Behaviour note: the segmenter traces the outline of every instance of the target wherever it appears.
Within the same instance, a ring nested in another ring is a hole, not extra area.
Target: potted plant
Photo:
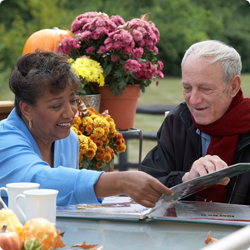
[[[114,165],[114,155],[126,151],[126,146],[125,141],[121,133],[117,132],[114,120],[108,115],[104,115],[99,113],[93,108],[87,108],[87,111],[84,116],[77,115],[74,119],[73,125],[71,127],[78,136],[79,144],[79,168],[82,169],[82,168],[103,171],[113,171]]]
[[[132,89],[136,96],[133,108],[124,108],[118,112],[124,114],[127,120],[128,114],[123,113],[127,110],[134,116],[135,115],[137,100],[140,95],[140,90],[145,93],[145,88],[153,82],[159,84],[158,78],[164,78],[162,71],[163,67],[163,63],[157,60],[158,51],[156,44],[159,40],[159,32],[154,23],[148,20],[149,14],[143,15],[139,18],[135,18],[127,22],[119,15],[108,17],[106,13],[91,12],[87,12],[76,17],[72,24],[71,28],[72,36],[66,38],[61,41],[59,46],[55,51],[63,53],[75,60],[83,56],[86,56],[100,63],[103,69],[105,86],[113,97],[121,98],[127,89]],[[121,103],[113,105],[103,106],[101,110],[109,109],[111,115],[116,121],[117,127],[122,129],[117,120],[112,112],[112,108],[119,106],[119,108]],[[95,91],[100,92],[105,87],[99,88],[95,85]],[[101,107],[103,104],[104,96],[101,96]],[[130,99],[125,105],[132,102]],[[127,94],[129,95],[131,99],[131,94]]]
[[[89,58],[90,57],[82,56],[84,57],[79,57],[75,59],[69,58],[69,61],[74,72],[76,73],[80,80],[81,84],[81,86],[77,93],[79,98],[84,102],[87,107],[92,107],[97,111],[99,112],[100,106],[101,95],[96,93],[95,90],[94,86],[97,85],[102,87],[104,84],[104,79],[103,70],[99,62]]]

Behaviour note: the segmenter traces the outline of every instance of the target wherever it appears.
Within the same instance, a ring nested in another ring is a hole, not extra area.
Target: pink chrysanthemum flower
[[[148,20],[149,14],[143,15],[139,18],[135,18],[129,21],[125,22],[121,16],[117,15],[109,17],[106,13],[92,12],[87,12],[76,17],[71,26],[71,30],[74,37],[63,39],[57,50],[67,55],[75,60],[84,55],[88,56],[89,58],[98,62],[103,68],[105,84],[108,84],[113,94],[117,93],[121,95],[125,86],[132,84],[139,84],[144,93],[146,87],[154,80],[158,86],[159,81],[157,79],[165,77],[162,72],[163,68],[163,63],[157,60],[158,49],[155,45],[159,42],[160,34],[154,23]]]
[[[112,16],[111,15],[110,20],[116,24],[116,26],[122,25],[125,24],[125,23],[124,19],[120,16],[118,15],[114,15],[116,16]]]
[[[106,51],[111,50],[112,50],[114,46],[112,45],[114,44],[111,43],[107,44],[105,48],[106,48]]]
[[[132,35],[135,41],[138,42],[143,39],[143,35],[139,30],[135,29],[134,29],[132,33]]]
[[[162,70],[164,66],[162,61],[158,60],[157,63],[159,70]]]
[[[123,44],[121,41],[115,41],[113,44],[114,49],[116,50],[120,50],[122,48]]]
[[[141,58],[143,54],[144,51],[143,48],[136,48],[135,50],[134,48],[133,54],[135,59],[138,60],[140,59],[138,58]]]
[[[81,33],[82,31],[83,26],[86,24],[88,24],[91,19],[99,15],[99,13],[97,12],[87,12],[85,13],[80,15],[76,17],[75,22],[74,20],[71,26],[71,30],[74,34]]]
[[[127,59],[125,66],[124,64],[124,68],[125,68],[127,72],[138,72],[140,69],[140,64],[137,60],[129,59],[128,61]]]
[[[127,46],[125,44],[125,47],[124,45],[122,49],[124,53],[129,55],[133,53],[133,47]]]
[[[113,62],[117,62],[119,60],[119,56],[117,55],[113,56],[111,58],[112,63]]]
[[[101,46],[99,49],[99,53],[102,54],[106,52],[106,50],[105,46]]]
[[[110,33],[109,36],[104,42],[106,45],[106,51],[114,49],[115,50],[121,50],[126,54],[132,54],[133,50],[135,44],[133,38],[129,32],[125,30],[119,29],[114,32]]]
[[[158,54],[158,49],[155,45],[153,49],[153,50],[155,54]]]
[[[157,74],[162,80],[164,77],[164,73],[163,75],[162,71],[158,70],[157,73]]]
[[[95,47],[90,46],[92,47],[90,47],[86,49],[86,53],[89,54],[92,52],[93,52],[94,48]]]
[[[91,37],[91,32],[89,31],[85,31],[80,34],[76,35],[77,38],[82,41],[86,41],[90,39]]]
[[[137,30],[142,34],[143,38],[147,33],[146,29],[143,27],[138,27]]]
[[[63,39],[61,42],[59,47],[57,47],[56,52],[61,52],[65,54],[67,54],[71,52],[71,49],[80,49],[80,45],[78,40],[74,38],[70,37],[66,37],[68,38]]]

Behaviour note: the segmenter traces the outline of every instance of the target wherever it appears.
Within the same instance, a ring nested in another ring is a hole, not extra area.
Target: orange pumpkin
[[[16,232],[11,232],[6,230],[7,226],[8,225],[4,224],[1,231],[0,232],[0,249],[11,250],[22,250],[22,246],[23,246],[21,238]]]
[[[56,28],[50,29],[43,29],[32,34],[27,40],[23,49],[22,55],[33,52],[37,49],[41,49],[45,51],[55,51],[58,46],[59,46],[59,42],[64,38],[69,36],[69,31],[59,29],[55,27]]]
[[[24,224],[23,228],[20,234],[24,245],[24,249],[29,250],[37,249],[44,250],[51,250],[55,248],[67,246],[62,242],[60,233],[59,232],[51,222],[44,218],[36,218],[30,220]]]

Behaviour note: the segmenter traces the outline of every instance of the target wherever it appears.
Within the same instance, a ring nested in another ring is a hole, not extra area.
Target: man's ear
[[[235,97],[239,90],[240,90],[241,86],[241,79],[239,75],[234,76],[231,80],[230,83],[230,85],[231,97]]]
[[[23,116],[29,121],[32,120],[31,110],[31,106],[26,103],[22,101],[20,101],[19,104],[19,106]]]

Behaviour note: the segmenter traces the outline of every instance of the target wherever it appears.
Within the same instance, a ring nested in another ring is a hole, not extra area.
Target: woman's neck
[[[43,143],[45,142],[39,139],[39,138],[34,136],[34,138],[37,144],[41,154],[43,160],[46,162],[53,168],[54,148],[54,142],[50,143]]]

